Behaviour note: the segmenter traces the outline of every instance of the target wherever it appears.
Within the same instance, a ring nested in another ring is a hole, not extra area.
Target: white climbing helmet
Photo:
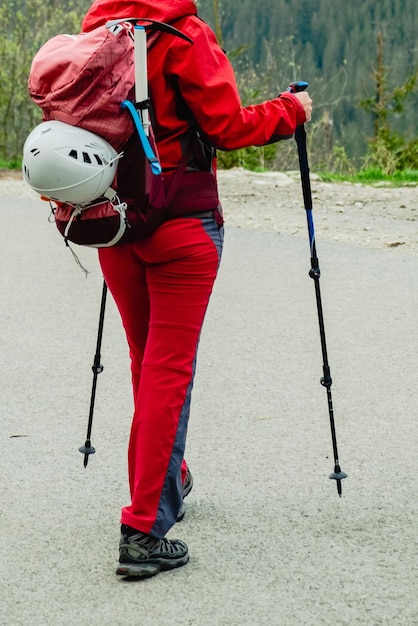
[[[26,182],[40,195],[50,199],[73,204],[83,205],[105,195],[111,186],[117,170],[117,162],[120,157],[110,144],[100,136],[81,128],[58,121],[47,121],[40,124],[30,133],[25,142],[23,149],[22,171]]]

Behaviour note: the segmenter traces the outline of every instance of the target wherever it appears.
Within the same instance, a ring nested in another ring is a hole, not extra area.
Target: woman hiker
[[[117,575],[146,577],[186,564],[189,558],[187,545],[182,541],[165,538],[170,528],[184,516],[183,499],[192,488],[192,478],[184,455],[197,348],[204,318],[220,262],[224,231],[221,205],[217,194],[215,149],[232,150],[254,145],[264,145],[292,136],[296,127],[311,119],[312,103],[307,92],[283,93],[269,101],[248,107],[242,106],[232,67],[208,25],[199,18],[194,0],[95,0],[85,16],[81,28],[88,32],[111,19],[146,18],[169,23],[192,40],[193,44],[167,33],[160,33],[148,53],[149,84],[156,141],[167,190],[180,163],[184,172],[165,221],[148,239],[99,250],[99,259],[105,280],[119,310],[130,351],[134,407],[128,454],[128,466],[131,501],[121,512],[121,535]]]

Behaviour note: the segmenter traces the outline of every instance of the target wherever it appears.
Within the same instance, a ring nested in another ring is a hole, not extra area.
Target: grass
[[[368,185],[384,184],[389,186],[418,185],[418,170],[408,170],[398,171],[390,175],[384,174],[381,170],[374,168],[367,168],[352,174],[347,174],[343,175],[325,172],[317,172],[321,179],[327,182],[345,182],[360,183]]]
[[[393,187],[406,185],[411,186],[418,185],[418,170],[408,169],[396,172],[390,175],[385,174],[379,169],[370,167],[362,169],[353,174],[340,174],[329,172],[314,171],[325,182],[344,182],[359,183],[367,185],[384,185]],[[0,159],[0,169],[21,170],[21,160],[16,160],[11,162],[7,162]]]
[[[17,160],[7,161],[0,159],[0,169],[7,169],[16,170],[21,169],[22,162],[21,159]]]

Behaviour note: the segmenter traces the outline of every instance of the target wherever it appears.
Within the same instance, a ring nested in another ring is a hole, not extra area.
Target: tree
[[[372,114],[373,120],[374,134],[369,143],[370,150],[369,157],[371,164],[375,165],[385,173],[390,174],[397,170],[407,168],[418,169],[418,140],[407,141],[397,132],[391,129],[390,120],[391,116],[403,113],[408,98],[415,90],[418,80],[418,69],[408,75],[401,86],[390,88],[388,82],[390,73],[384,62],[384,56],[383,33],[379,31],[377,41],[377,59],[376,68],[373,73],[375,88],[374,96],[365,100],[360,103],[365,110]]]

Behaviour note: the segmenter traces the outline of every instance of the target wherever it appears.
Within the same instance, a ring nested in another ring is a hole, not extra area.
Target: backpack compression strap
[[[147,159],[150,164],[153,174],[158,175],[162,173],[162,168],[152,148],[143,128],[141,119],[136,108],[132,102],[128,100],[124,100],[121,104],[121,107],[127,109],[131,115],[133,122]]]

